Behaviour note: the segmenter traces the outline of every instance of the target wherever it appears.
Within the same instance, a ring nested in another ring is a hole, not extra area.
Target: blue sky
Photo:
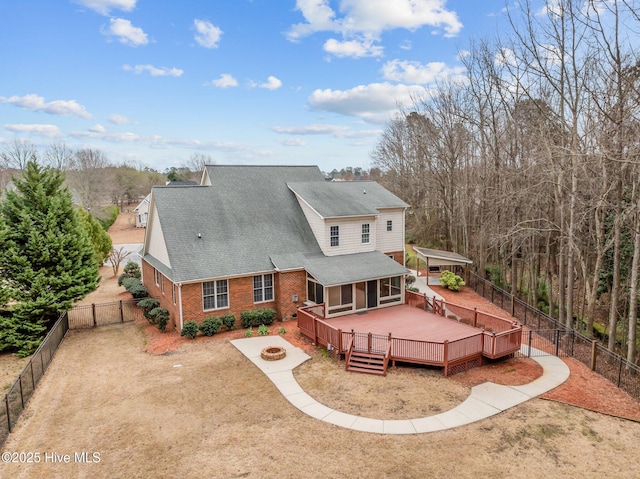
[[[50,144],[64,142],[71,148],[98,148],[115,164],[127,162],[163,170],[186,163],[194,152],[210,155],[217,164],[317,164],[324,172],[348,166],[370,167],[370,154],[399,103],[409,107],[411,95],[423,94],[436,81],[460,73],[459,51],[467,48],[469,38],[494,36],[499,28],[507,28],[503,12],[504,0],[199,0],[1,0],[0,5],[0,144],[23,138],[44,149]]]

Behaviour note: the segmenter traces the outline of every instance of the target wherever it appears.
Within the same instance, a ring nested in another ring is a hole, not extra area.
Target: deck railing
[[[389,358],[393,363],[398,361],[444,367],[444,375],[448,375],[451,366],[484,356],[493,359],[508,355],[520,349],[522,329],[518,323],[462,306],[449,304],[434,298],[430,301],[423,295],[413,293],[407,296],[408,303],[422,309],[430,310],[434,308],[436,312],[443,316],[456,316],[452,320],[462,321],[459,316],[466,318],[465,322],[481,328],[491,324],[493,331],[481,330],[476,334],[469,337],[453,341],[436,342],[393,337],[352,331],[344,331],[333,326],[325,321],[320,312],[324,312],[324,304],[298,308],[298,326],[302,334],[313,340],[315,344],[325,347],[329,353],[337,357],[343,354],[348,355],[351,349],[363,351],[390,351]]]

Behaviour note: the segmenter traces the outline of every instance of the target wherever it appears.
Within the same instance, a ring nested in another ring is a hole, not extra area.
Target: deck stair
[[[349,357],[346,368],[347,371],[366,373],[385,376],[388,362],[385,354],[373,353],[366,352],[352,351]]]

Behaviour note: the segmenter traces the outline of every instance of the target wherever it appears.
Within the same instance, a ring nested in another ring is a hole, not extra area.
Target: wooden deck
[[[394,338],[443,343],[445,341],[451,342],[477,335],[480,330],[469,325],[429,312],[407,305],[397,305],[392,307],[370,310],[362,314],[352,314],[323,320],[337,329],[347,332],[353,330],[358,333],[369,333],[385,336],[391,333]]]
[[[384,374],[388,363],[394,364],[398,361],[444,367],[444,376],[481,364],[483,357],[495,359],[511,354],[520,349],[522,328],[518,323],[465,307],[433,300],[406,291],[408,303],[334,318],[324,318],[324,304],[298,308],[298,327],[302,333],[337,357],[345,357],[349,370],[352,354],[357,353],[359,364],[385,362],[383,367],[371,372]]]

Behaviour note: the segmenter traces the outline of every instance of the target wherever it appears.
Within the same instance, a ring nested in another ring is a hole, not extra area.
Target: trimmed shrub
[[[444,287],[452,291],[460,291],[460,288],[466,284],[461,277],[450,271],[446,270],[440,274],[439,279],[440,284]]]
[[[119,276],[118,281],[118,286],[124,286],[124,281],[128,278],[135,278],[139,280],[141,277],[141,271],[139,265],[134,262],[130,261],[124,266],[123,273]]]
[[[152,324],[156,324],[161,332],[165,332],[168,321],[169,321],[170,315],[169,311],[165,308],[157,307],[148,312],[151,319]]]
[[[223,324],[221,319],[216,317],[207,317],[203,322],[199,329],[205,336],[212,336],[218,332]]]
[[[195,321],[191,320],[186,322],[185,322],[181,331],[181,336],[184,336],[193,339],[197,336],[199,330],[199,326],[197,322]]]
[[[421,291],[417,288],[418,287],[408,286],[404,289],[407,291],[416,292],[414,293],[418,293]]]
[[[221,317],[222,324],[226,326],[229,330],[233,330],[235,326],[236,319],[234,315],[232,314],[226,314],[222,316]]]
[[[140,279],[132,277],[128,277],[122,280],[122,284],[128,292],[132,294],[134,299],[139,299],[148,297],[148,292],[145,286],[141,283]]]
[[[149,315],[150,311],[156,308],[160,305],[159,301],[153,298],[144,298],[136,304],[142,309],[144,317],[153,324],[151,316]]]
[[[241,319],[242,327],[246,328],[254,326],[267,325],[271,325],[274,321],[276,317],[276,311],[270,308],[262,308],[262,309],[242,311],[241,315]]]

